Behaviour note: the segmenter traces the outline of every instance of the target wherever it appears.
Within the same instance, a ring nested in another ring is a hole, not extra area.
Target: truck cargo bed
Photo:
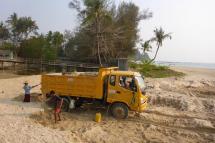
[[[97,91],[98,91],[99,86],[97,86],[99,81],[98,77],[98,73],[82,73],[78,72],[80,73],[68,74],[64,75],[60,74],[57,73],[53,74],[42,75],[42,91],[43,93],[47,93],[51,90],[55,91],[58,95],[75,96],[79,97],[94,98],[100,99],[102,98],[102,94],[99,95]]]

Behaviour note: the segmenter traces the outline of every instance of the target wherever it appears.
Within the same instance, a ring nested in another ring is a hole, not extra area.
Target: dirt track
[[[70,113],[63,113],[63,120],[57,124],[54,125],[52,111],[46,108],[35,98],[34,102],[27,104],[20,102],[21,98],[17,98],[22,92],[22,82],[29,78],[30,84],[36,84],[39,82],[40,76],[32,76],[9,79],[0,79],[0,93],[2,89],[4,92],[0,94],[0,128],[0,142],[50,142],[103,142],[156,142],[211,142],[215,142],[215,70],[191,69],[178,68],[177,70],[187,73],[187,77],[179,78],[153,79],[147,79],[147,85],[150,87],[146,90],[150,98],[148,109],[138,117],[131,112],[129,118],[125,120],[117,120],[109,117],[104,109],[92,108],[87,108],[75,110]],[[95,113],[99,111],[102,112],[103,120],[101,123],[95,123],[93,120]],[[39,88],[32,91],[39,94]]]

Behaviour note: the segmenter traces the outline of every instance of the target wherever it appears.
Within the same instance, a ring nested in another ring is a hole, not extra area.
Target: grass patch
[[[129,63],[129,67],[135,70],[136,70],[146,77],[158,78],[173,77],[180,77],[185,75],[185,74],[181,72],[175,71],[166,66],[162,66],[153,64],[146,64],[142,63],[144,64]]]

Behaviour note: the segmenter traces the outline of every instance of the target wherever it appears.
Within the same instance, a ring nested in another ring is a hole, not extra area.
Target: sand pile
[[[188,102],[184,97],[179,94],[177,96],[179,97],[175,98],[176,95],[173,92],[172,94],[165,92],[167,93],[161,94],[159,94],[159,93],[155,95],[154,93],[154,95],[150,95],[149,98],[149,103],[152,105],[161,106],[165,106],[175,108],[179,110],[185,111],[183,110],[188,110]]]

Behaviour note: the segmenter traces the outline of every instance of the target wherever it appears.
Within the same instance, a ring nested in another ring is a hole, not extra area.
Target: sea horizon
[[[214,69],[215,69],[215,63],[204,63],[190,62],[177,62],[163,61],[156,61],[155,63],[159,65],[169,66],[178,67],[186,67],[199,68]]]

